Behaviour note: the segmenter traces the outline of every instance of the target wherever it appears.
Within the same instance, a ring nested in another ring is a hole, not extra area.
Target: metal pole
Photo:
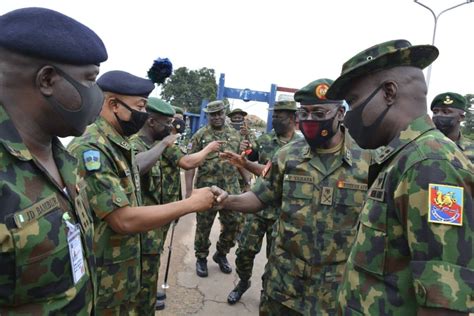
[[[474,0],[466,0],[468,1],[453,6],[442,11],[437,15],[434,12],[431,8],[424,4],[420,2],[417,1],[419,0],[414,0],[414,2],[420,5],[430,11],[433,16],[434,20],[434,26],[432,40],[432,45],[436,44],[435,43],[436,33],[438,20],[441,15],[446,12],[463,5],[473,2]],[[429,88],[430,80],[431,77],[432,63],[428,68],[427,72],[427,76],[426,80],[427,88]]]
[[[168,256],[167,260],[167,264],[165,272],[164,282],[161,287],[166,290],[167,289],[169,288],[168,280],[168,276],[169,272],[170,262],[172,251],[172,246],[175,228],[177,222],[175,221],[173,221],[172,225],[171,236],[170,240]]]

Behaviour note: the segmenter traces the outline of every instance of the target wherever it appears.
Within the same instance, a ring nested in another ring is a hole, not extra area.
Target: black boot
[[[166,293],[164,292],[157,291],[156,298],[158,300],[165,300],[166,298]]]
[[[196,262],[196,272],[199,277],[206,277],[208,276],[207,259],[203,258],[198,258]]]
[[[226,257],[226,255],[223,255],[218,252],[216,252],[213,256],[213,260],[218,264],[221,271],[226,274],[230,274],[232,271],[232,269]]]
[[[240,280],[236,287],[232,290],[228,296],[227,300],[230,305],[232,305],[236,303],[240,300],[241,297],[251,285],[251,284],[250,280]]]
[[[155,310],[163,310],[165,307],[165,302],[161,300],[157,300],[155,304]]]

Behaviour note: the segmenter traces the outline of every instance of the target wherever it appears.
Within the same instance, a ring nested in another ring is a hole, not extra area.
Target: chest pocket
[[[64,211],[61,207],[57,196],[54,194],[13,215],[18,227],[10,230],[12,236],[15,254],[15,286],[14,297],[15,303],[25,303],[44,299],[64,292],[74,286],[72,277],[67,239],[68,229],[63,218]],[[82,283],[87,278],[82,278]]]
[[[301,212],[303,207],[307,206],[308,211],[310,211],[314,192],[313,176],[294,175],[290,174],[285,174],[284,176],[282,190],[282,196],[284,197],[282,200],[282,209],[285,213],[292,214],[296,212]]]
[[[387,223],[387,204],[383,202],[377,201],[369,198],[364,206],[360,216],[360,225],[353,248],[355,255],[353,259],[356,269],[361,269],[380,276],[384,275],[386,270],[386,259],[388,250]]]
[[[344,230],[355,229],[358,221],[367,192],[367,184],[358,182],[341,181],[343,180],[337,182],[335,189],[334,187],[335,193],[333,221],[333,229],[339,231]]]

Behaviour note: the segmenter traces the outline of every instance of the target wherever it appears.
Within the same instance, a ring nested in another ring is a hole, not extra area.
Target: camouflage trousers
[[[280,302],[271,298],[267,296],[262,292],[260,301],[259,312],[259,316],[273,316],[278,315],[299,316],[303,314],[291,309],[284,305]]]
[[[140,314],[137,307],[136,303],[128,302],[127,304],[123,304],[115,307],[113,308],[101,308],[97,307],[96,306],[94,315],[107,316],[139,316]]]
[[[155,308],[157,288],[158,276],[160,265],[160,254],[142,254],[142,268],[141,283],[141,287],[140,291],[138,295],[138,314],[146,316],[147,315],[155,315]]]
[[[226,210],[221,210],[209,212],[196,213],[196,227],[194,245],[195,254],[196,258],[207,258],[211,244],[209,237],[214,220],[219,211],[219,220],[221,224],[221,228],[219,238],[216,245],[217,251],[222,254],[227,254],[231,248],[235,246],[236,237],[239,231],[240,222],[239,214]]]
[[[251,276],[256,255],[260,252],[264,235],[266,234],[267,241],[266,250],[266,256],[269,257],[271,247],[273,226],[275,220],[262,217],[260,212],[255,214],[246,214],[245,224],[244,225],[239,240],[239,244],[236,253],[236,270],[241,280],[249,280]]]

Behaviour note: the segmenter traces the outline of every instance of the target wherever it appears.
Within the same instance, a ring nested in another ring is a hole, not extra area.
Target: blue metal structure
[[[264,102],[268,103],[269,107],[267,118],[267,127],[266,131],[269,132],[272,126],[272,114],[273,106],[275,102],[277,91],[277,85],[271,84],[270,92],[265,92],[247,89],[240,89],[225,87],[225,74],[221,73],[220,75],[218,88],[217,95],[217,99],[221,100],[225,98],[240,99],[246,102],[251,101]]]
[[[267,126],[266,131],[269,132],[272,127],[272,113],[274,104],[276,99],[277,91],[281,91],[294,93],[297,89],[279,87],[275,84],[271,84],[270,91],[266,92],[247,89],[242,89],[230,88],[225,86],[225,74],[221,73],[220,75],[217,93],[217,100],[223,100],[224,98],[239,99],[246,102],[251,101],[264,102],[269,105],[269,109],[267,117]],[[202,100],[200,114],[196,114],[187,112],[183,115],[190,117],[190,126],[193,134],[201,127],[208,123],[206,114],[203,110],[207,105],[209,101],[207,100]]]

